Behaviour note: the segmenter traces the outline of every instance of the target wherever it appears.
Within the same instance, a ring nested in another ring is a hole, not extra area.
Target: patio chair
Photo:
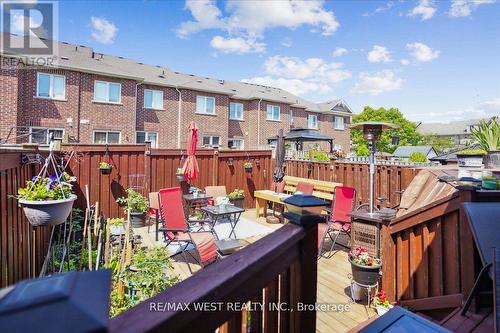
[[[273,181],[271,186],[271,190],[274,191],[278,193],[284,193],[285,185],[285,184],[284,180],[283,180],[279,182],[275,182]]]
[[[155,239],[157,242],[158,238],[158,225],[160,221],[159,211],[160,207],[159,203],[158,192],[150,192],[148,197],[149,199],[149,210],[147,218],[148,218],[148,234],[150,231],[150,227],[153,223],[155,226]]]
[[[314,185],[309,183],[302,182],[298,182],[296,188],[296,192],[301,192],[305,195],[312,195],[313,193]]]
[[[318,224],[318,257],[325,257],[322,249],[324,244],[324,240],[327,236],[332,240],[331,249],[327,252],[331,253],[337,241],[340,234],[344,234],[348,236],[350,242],[351,219],[348,214],[353,211],[355,202],[355,189],[353,188],[342,186],[337,186],[335,189],[334,200],[332,206],[332,211],[326,223],[322,223]],[[336,233],[335,237],[331,234]]]
[[[206,185],[205,190],[206,195],[211,196],[214,200],[214,202],[217,197],[226,197],[227,195],[227,191],[225,186],[207,186]]]
[[[217,248],[213,234],[205,231],[201,232],[191,232],[187,223],[184,212],[182,201],[182,192],[180,187],[162,189],[158,192],[160,213],[163,223],[163,227],[159,229],[164,235],[167,246],[171,244],[178,244],[181,248],[180,252],[184,257],[187,263],[185,253],[188,246],[192,244],[199,258],[199,260],[189,252],[188,253],[203,267],[210,263],[217,260],[218,256]]]

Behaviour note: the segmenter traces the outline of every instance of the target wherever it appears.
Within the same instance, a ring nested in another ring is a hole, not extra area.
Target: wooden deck
[[[321,258],[318,263],[318,295],[317,302],[323,304],[330,304],[329,308],[346,309],[342,311],[317,312],[317,332],[327,333],[334,332],[345,332],[372,317],[377,315],[374,309],[365,307],[366,300],[361,304],[352,303],[350,296],[350,282],[349,275],[351,271],[350,266],[347,260],[347,252],[340,248],[334,255],[329,258]],[[201,268],[193,261],[187,264],[180,255],[171,258],[175,273],[182,279],[185,279]],[[143,238],[143,246],[149,247],[160,246],[164,246],[161,238],[157,243],[151,235],[147,233],[147,227],[144,228],[134,229],[135,234],[140,234]],[[262,216],[257,222],[277,230],[281,225],[268,224]],[[249,210],[244,213],[243,217],[255,221],[255,210]],[[243,240],[244,243],[249,244],[255,241],[261,237],[251,237]]]

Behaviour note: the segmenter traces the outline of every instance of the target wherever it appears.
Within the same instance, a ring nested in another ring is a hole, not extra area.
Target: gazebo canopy
[[[299,146],[305,141],[325,141],[329,142],[330,146],[330,153],[333,149],[333,138],[312,130],[300,128],[294,128],[296,129],[291,129],[291,131],[285,134],[284,139],[286,141],[291,141],[296,142]],[[268,143],[270,143],[277,140],[277,135],[272,137],[268,138]]]

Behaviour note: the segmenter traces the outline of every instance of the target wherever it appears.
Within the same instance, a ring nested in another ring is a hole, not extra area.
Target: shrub
[[[127,192],[127,197],[121,197],[115,201],[121,205],[125,205],[129,208],[131,213],[146,213],[149,209],[149,202],[144,196],[130,188],[126,190]]]
[[[313,161],[325,162],[329,162],[330,160],[330,159],[327,153],[323,151],[314,150],[310,152],[310,158],[311,156]]]
[[[419,152],[414,152],[410,154],[409,158],[409,162],[427,162],[427,157],[421,153]]]
[[[363,145],[359,145],[356,149],[356,156],[361,157],[365,157],[369,156],[370,153],[368,147],[366,145],[362,144]]]

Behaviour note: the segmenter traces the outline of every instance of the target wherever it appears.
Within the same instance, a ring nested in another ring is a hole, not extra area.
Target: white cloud
[[[401,89],[404,80],[400,78],[397,78],[392,70],[383,70],[372,74],[366,73],[360,73],[359,78],[360,80],[356,83],[351,92],[357,94],[368,94],[374,96],[376,96],[382,93]]]
[[[94,40],[100,43],[105,44],[112,44],[116,36],[118,29],[114,24],[106,19],[92,16],[91,19],[91,24],[92,30],[91,35]]]
[[[496,0],[452,0],[452,2],[448,15],[452,17],[466,17],[468,16],[481,5],[486,4],[491,4],[496,2]]]
[[[393,1],[389,1],[384,5],[386,6],[378,7],[372,12],[367,12],[362,15],[366,17],[375,15],[389,10],[394,6],[394,2]]]
[[[24,26],[25,21],[29,20],[28,27],[33,28],[38,27],[39,29],[41,28],[40,34],[38,37],[50,38],[47,33],[46,29],[42,26],[41,27],[43,19],[41,15],[38,11],[34,11],[30,16],[24,16],[24,12],[21,10],[14,10],[11,17],[10,28],[10,32],[14,34],[21,35],[26,35],[28,31],[25,31]],[[29,29],[30,36],[35,36],[35,34]]]
[[[400,62],[402,65],[409,65],[410,63],[410,61],[406,59],[401,59]]]
[[[281,44],[283,47],[287,47],[287,48],[292,46],[293,44],[292,39],[288,37],[284,38],[281,42]]]
[[[332,52],[332,56],[335,57],[339,57],[348,53],[348,50],[344,48],[340,47],[336,47],[334,51]]]
[[[253,53],[261,53],[265,51],[265,44],[258,42],[254,39],[245,39],[241,37],[229,38],[225,38],[221,36],[216,36],[211,40],[210,44],[213,48],[220,51],[224,53],[234,53],[238,54]]]
[[[414,57],[416,61],[423,62],[428,62],[438,57],[440,53],[440,51],[432,49],[432,48],[422,43],[416,42],[412,43],[410,43],[406,45],[407,49],[411,50],[410,51],[410,55]]]
[[[387,48],[379,45],[374,45],[371,51],[368,53],[367,58],[370,62],[377,63],[382,62],[384,63],[391,62],[391,55]]]
[[[422,21],[427,20],[431,18],[435,15],[436,11],[436,9],[435,4],[433,0],[420,0],[417,6],[412,9],[407,15],[411,17],[413,17],[420,16],[420,17]]]
[[[408,116],[412,119],[427,122],[441,122],[458,121],[470,119],[490,118],[494,116],[498,116],[500,113],[500,97],[482,102],[474,106],[470,106],[462,109],[442,112],[430,112],[410,114]]]
[[[264,68],[266,75],[245,79],[242,81],[246,82],[278,87],[282,88],[292,93],[302,96],[311,92],[317,94],[325,94],[331,92],[335,84],[351,77],[353,75],[349,71],[343,68],[343,64],[332,62],[330,63],[320,58],[313,58],[303,59],[292,57],[281,56],[277,55],[267,59],[264,64]]]
[[[182,22],[177,30],[177,35],[182,38],[203,30],[211,29],[222,30],[228,34],[227,39],[243,38],[247,40],[253,40],[262,39],[266,30],[279,27],[294,29],[306,25],[311,26],[326,36],[331,35],[338,29],[339,24],[333,12],[325,9],[321,0],[302,1],[298,0],[283,1],[277,0],[262,1],[250,0],[246,1],[228,0],[223,10],[218,7],[216,0],[186,0],[185,8],[191,12],[193,20]]]

